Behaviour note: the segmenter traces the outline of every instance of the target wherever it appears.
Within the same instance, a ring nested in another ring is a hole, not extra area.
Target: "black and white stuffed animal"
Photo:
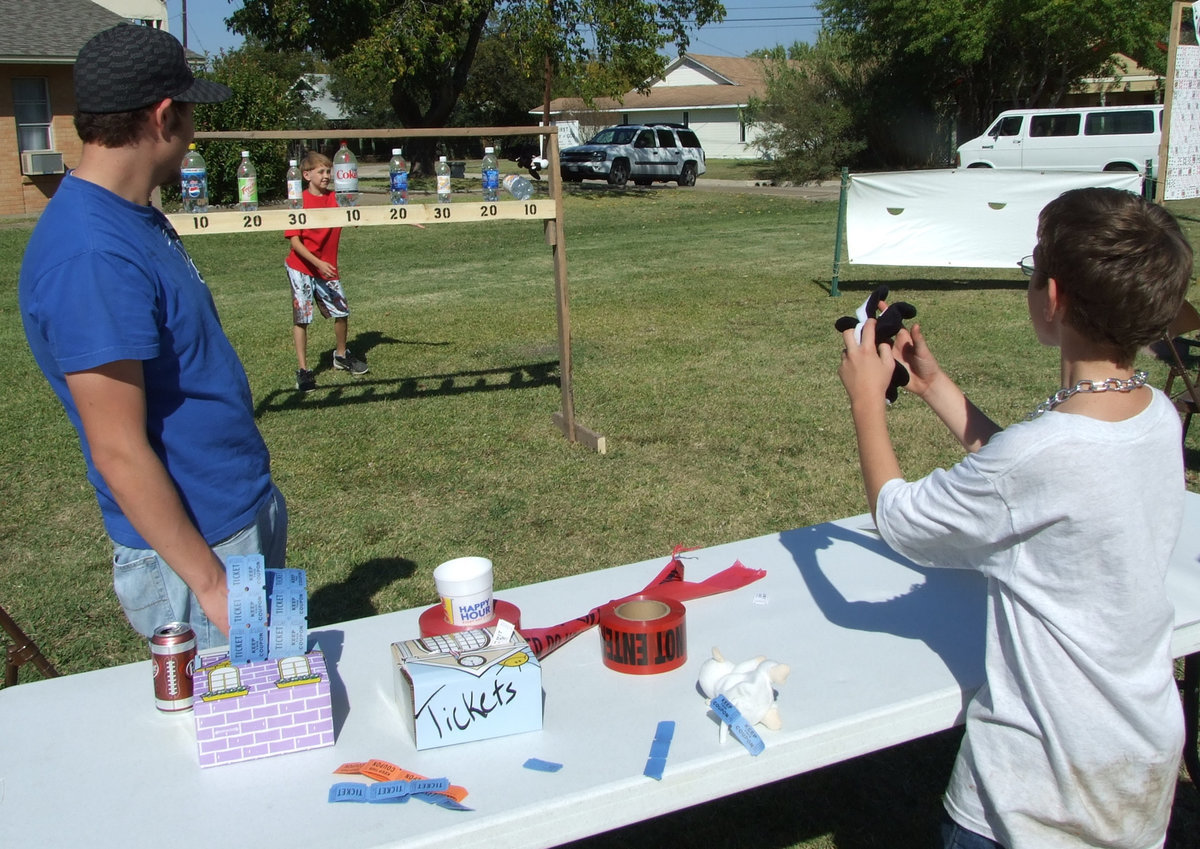
[[[868,318],[876,317],[877,321],[875,338],[877,343],[886,342],[890,344],[903,325],[903,321],[916,317],[916,308],[907,302],[890,303],[881,315],[875,316],[880,302],[886,301],[889,289],[885,285],[878,286],[859,308],[854,316],[844,316],[836,320],[835,327],[840,334],[854,327],[856,339],[861,342],[862,326]],[[894,371],[885,394],[888,404],[893,403],[897,399],[899,387],[907,385],[910,377],[906,368],[897,360],[894,365]]]

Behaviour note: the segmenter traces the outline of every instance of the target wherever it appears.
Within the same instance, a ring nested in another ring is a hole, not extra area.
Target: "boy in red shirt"
[[[354,356],[346,347],[349,310],[340,281],[337,266],[337,255],[341,227],[316,229],[287,230],[284,234],[291,246],[285,265],[293,293],[293,335],[298,362],[295,387],[304,393],[317,388],[314,375],[307,365],[307,329],[313,318],[313,301],[325,318],[333,318],[336,346],[333,355],[333,369],[347,370],[355,377],[369,372],[366,362]],[[332,190],[331,159],[316,151],[308,151],[301,162],[301,168],[307,187],[303,195],[304,209],[337,207],[336,196]]]

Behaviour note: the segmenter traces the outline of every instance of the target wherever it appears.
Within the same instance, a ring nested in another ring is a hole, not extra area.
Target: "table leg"
[[[1184,760],[1188,773],[1194,784],[1200,784],[1200,754],[1198,748],[1197,732],[1200,721],[1200,654],[1191,654],[1184,657],[1183,699],[1185,726],[1185,737]]]

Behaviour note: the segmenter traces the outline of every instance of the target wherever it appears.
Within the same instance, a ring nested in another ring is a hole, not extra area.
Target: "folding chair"
[[[1168,362],[1170,370],[1163,388],[1178,410],[1184,415],[1183,436],[1185,441],[1193,415],[1200,411],[1200,391],[1197,387],[1197,382],[1200,378],[1200,359],[1191,373],[1185,363],[1181,352],[1190,353],[1192,348],[1200,348],[1200,341],[1185,336],[1200,329],[1200,312],[1190,303],[1185,301],[1178,314],[1165,333],[1163,341],[1170,354]],[[1185,387],[1181,390],[1176,388],[1176,380],[1180,380]]]
[[[4,683],[5,687],[16,685],[19,667],[28,662],[32,662],[42,674],[48,677],[58,677],[59,673],[42,654],[34,642],[29,638],[4,609],[0,605],[0,625],[13,643],[7,650],[5,662]]]

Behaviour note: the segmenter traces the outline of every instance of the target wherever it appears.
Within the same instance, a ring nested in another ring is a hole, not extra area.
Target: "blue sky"
[[[797,41],[812,41],[819,26],[819,14],[813,7],[812,0],[723,0],[727,12],[726,21],[693,32],[690,53],[726,56],[744,56],[754,49],[782,44],[788,46]],[[188,22],[187,46],[197,52],[215,53],[222,49],[233,49],[240,45],[242,39],[226,30],[223,20],[241,5],[241,0],[186,0]],[[182,12],[185,0],[167,0],[170,31],[183,41]]]

